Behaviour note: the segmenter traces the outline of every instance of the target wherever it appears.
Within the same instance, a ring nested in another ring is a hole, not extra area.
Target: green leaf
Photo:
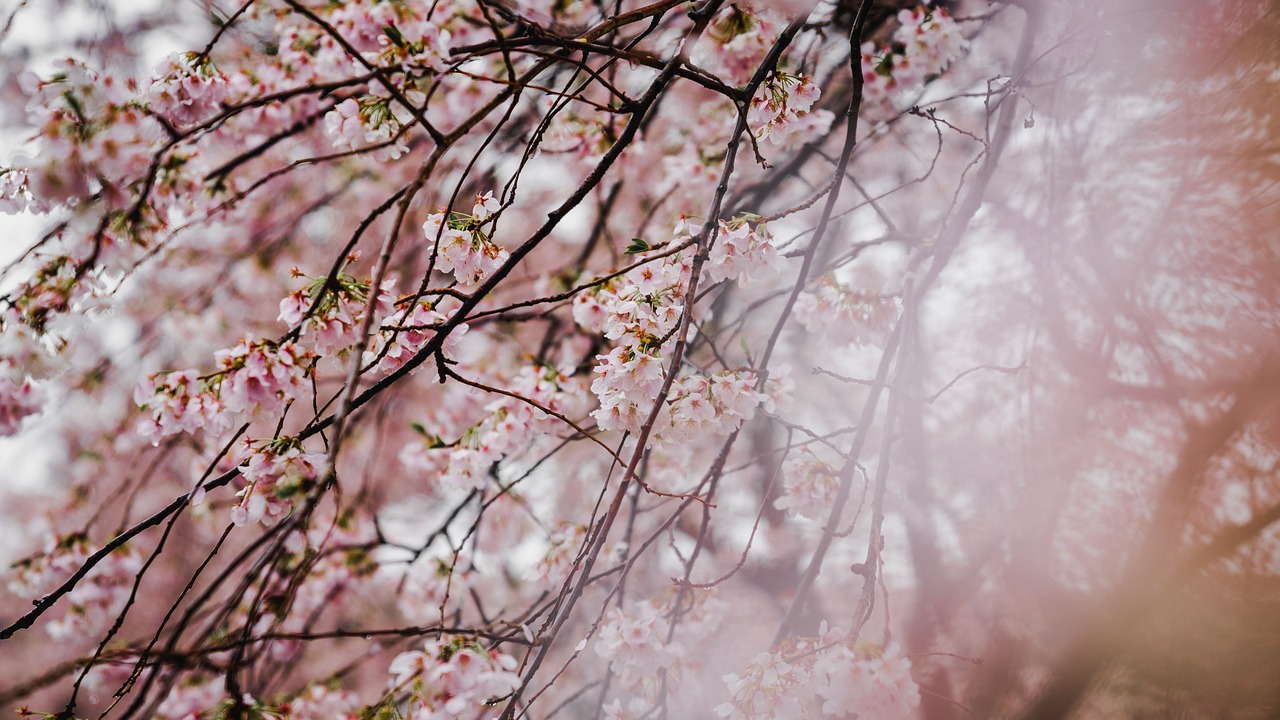
[[[439,435],[428,432],[425,426],[418,422],[411,422],[409,427],[429,441],[428,446],[431,449],[437,449],[447,447],[447,445]]]
[[[625,251],[625,253],[630,255],[644,252],[650,250],[651,246],[643,239],[638,237],[633,237],[630,241]]]
[[[401,48],[405,47],[406,42],[400,31],[393,26],[387,25],[382,28],[383,33],[398,47]]]

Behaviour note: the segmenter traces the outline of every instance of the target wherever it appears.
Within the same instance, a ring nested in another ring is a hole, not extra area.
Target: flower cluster
[[[756,137],[776,145],[782,144],[792,137],[809,138],[814,136],[817,131],[830,125],[834,115],[828,110],[810,111],[820,95],[820,90],[809,77],[781,72],[775,72],[762,84],[751,102],[748,120]]]
[[[305,389],[305,380],[310,374],[313,354],[292,342],[251,341],[243,339],[235,346],[215,353],[220,381],[219,390],[222,402],[229,411],[248,415],[260,410],[267,414],[275,414],[289,402],[301,396]]]
[[[615,608],[610,611],[600,628],[595,644],[595,651],[600,658],[609,662],[621,685],[629,688],[639,686],[644,680],[656,681],[660,674],[670,670],[686,650],[679,641],[666,641],[670,624],[663,616],[659,608],[649,601],[642,601],[632,605],[629,609]]]
[[[7,375],[0,375],[0,437],[12,436],[18,432],[25,418],[40,412],[44,405],[45,395],[43,390],[28,377],[19,379]],[[0,371],[8,370],[8,363],[0,360]]]
[[[607,353],[597,356],[591,388],[601,405],[592,414],[601,430],[637,431],[651,411],[667,376],[660,349],[678,328],[691,272],[690,257],[678,253],[634,268],[617,280],[574,298],[574,318],[583,328],[620,343]],[[725,371],[711,374],[693,373],[675,379],[654,426],[656,439],[679,444],[701,437],[727,434],[752,415],[765,396],[753,390],[757,377],[749,371]],[[732,221],[720,221],[720,236],[703,267],[709,282],[736,280],[744,284],[749,275],[759,277],[773,271],[778,257],[766,227],[753,216],[743,216]],[[685,216],[675,227],[676,241],[688,241],[690,229]]]
[[[155,70],[156,77],[145,92],[150,108],[176,126],[186,126],[213,115],[220,110],[220,105],[227,97],[229,82],[208,57],[189,52],[170,55],[160,61]]]
[[[883,649],[863,647],[860,652],[845,642],[817,654],[812,667],[811,688],[822,701],[822,711],[825,717],[848,717],[851,707],[858,718],[902,718],[911,717],[920,700],[919,689],[911,675],[911,662],[894,643]]]
[[[832,346],[862,345],[883,345],[898,314],[899,303],[896,297],[860,290],[850,289],[831,277],[821,279],[816,290],[803,293],[798,297],[794,310],[795,319],[810,332],[823,338],[824,342]]]
[[[666,592],[657,600],[645,600],[635,603],[625,610],[619,607],[611,610],[602,623],[594,644],[596,655],[609,663],[620,687],[634,693],[633,698],[656,702],[664,688],[668,691],[679,685],[683,671],[696,660],[686,650],[704,640],[717,629],[726,609],[726,604],[716,598],[714,591],[686,589]],[[626,716],[620,703],[615,703],[615,715]]]
[[[818,718],[872,720],[911,717],[920,700],[919,689],[912,677],[910,662],[893,643],[882,649],[865,642],[855,645],[846,634],[837,629],[826,631],[825,622],[819,637],[793,641],[781,650],[759,654],[742,675],[731,674],[724,677],[732,699],[716,708],[717,715],[734,720],[802,720]]]
[[[326,18],[343,38],[360,52],[365,60],[390,68],[398,65],[404,72],[445,69],[444,58],[448,57],[452,34],[441,27],[442,19],[454,14],[447,5],[435,14],[435,22],[430,17],[433,6],[421,7],[405,3],[386,3],[375,0],[356,0],[332,6]]]
[[[219,369],[203,376],[193,369],[153,374],[139,383],[134,390],[134,401],[141,409],[151,411],[151,418],[140,423],[137,430],[156,445],[162,438],[181,432],[191,433],[201,429],[216,437],[227,431],[233,424],[233,415],[251,416],[258,412],[273,414],[304,393],[306,378],[310,375],[314,354],[292,342],[276,343],[268,340],[250,341],[243,338],[235,347],[218,351],[215,355]]]
[[[698,65],[720,75],[731,85],[738,85],[746,82],[764,58],[785,24],[785,18],[762,3],[759,8],[752,8],[750,3],[737,2],[723,9],[712,19],[706,34],[694,47],[692,58]]]
[[[833,468],[820,460],[806,449],[800,458],[789,460],[783,470],[784,480],[783,495],[775,500],[774,505],[777,509],[785,511],[791,517],[801,517],[821,522],[829,515],[839,487],[839,481]]]
[[[217,707],[227,696],[225,685],[225,675],[210,676],[188,675],[182,678],[173,686],[168,695],[156,709],[156,716],[165,720],[199,720],[208,716],[210,710]]]
[[[709,376],[695,373],[684,376],[673,384],[668,400],[655,426],[655,438],[674,444],[684,444],[703,438],[727,435],[753,416],[757,407],[766,399],[764,395],[755,391],[756,375],[749,371],[725,371]]]
[[[930,76],[940,73],[959,57],[966,46],[966,42],[957,25],[945,8],[929,8],[918,6],[913,9],[902,9],[897,15],[900,25],[893,37],[902,47],[901,57],[895,61],[895,75],[900,83],[920,85]]]
[[[312,684],[294,697],[281,704],[279,712],[282,717],[291,720],[358,720],[362,717],[360,697],[351,691],[320,684]]]
[[[381,149],[373,156],[380,160],[395,160],[409,151],[409,129],[426,104],[426,96],[418,87],[426,77],[444,71],[453,34],[429,17],[437,5],[419,7],[411,4],[359,1],[331,5],[326,12],[328,22],[367,62],[390,70],[380,82],[370,84],[366,97],[347,97],[325,115],[325,129],[335,147],[360,151],[374,145]],[[281,46],[290,48],[282,57],[287,66],[309,67],[314,74],[327,77],[350,64],[345,52],[328,37],[314,34],[313,27],[289,25],[281,33]],[[441,8],[436,17],[454,15],[449,9]],[[387,83],[399,89],[394,94]]]
[[[139,382],[134,391],[134,401],[141,409],[150,411],[151,417],[138,423],[138,432],[155,444],[165,437],[179,433],[192,433],[204,429],[214,436],[219,436],[231,427],[231,419],[220,399],[213,393],[210,379],[201,377],[196,369],[154,374]]]
[[[633,269],[623,276],[621,283],[610,298],[606,290],[596,294],[597,300],[608,305],[602,329],[606,338],[621,342],[624,346],[647,349],[658,346],[678,325],[683,307],[683,295],[688,285],[689,267],[684,261],[673,261],[669,257],[660,264],[647,264]]]
[[[376,363],[376,369],[384,373],[394,372],[411,360],[431,339],[436,333],[436,328],[448,321],[453,312],[443,310],[440,304],[421,302],[415,302],[387,316],[380,325],[379,332],[375,334],[363,358],[365,363]],[[459,338],[469,330],[465,323],[452,328],[442,345],[441,349],[444,354],[451,355],[457,352]]]
[[[354,150],[363,150],[370,146],[382,146],[379,159],[394,160],[408,152],[404,127],[413,119],[410,111],[397,101],[385,97],[371,96],[362,99],[348,98],[326,114],[324,120],[326,133],[331,136],[333,147]]]
[[[115,206],[123,206],[127,200],[118,190],[142,178],[150,166],[153,148],[164,138],[161,126],[138,101],[140,93],[136,82],[94,72],[83,64],[67,59],[56,63],[56,72],[46,81],[23,76],[30,96],[27,108],[29,126],[36,127],[44,164],[26,169],[29,188],[44,207],[78,203],[98,191]]]
[[[898,98],[909,98],[920,90],[929,77],[942,72],[964,49],[966,43],[957,25],[944,8],[919,7],[901,10],[898,15],[900,25],[894,36],[894,43],[888,47],[878,47],[869,41],[861,46],[861,62],[864,84],[863,90],[864,102],[870,107],[900,104]]]
[[[491,192],[477,197],[471,215],[453,213],[447,223],[443,212],[430,215],[422,227],[427,239],[435,243],[438,255],[437,268],[443,272],[453,274],[461,291],[468,292],[480,286],[509,259],[509,253],[491,240],[481,228],[500,207]]]
[[[403,715],[407,720],[435,720],[448,717],[463,717],[476,718],[491,717],[489,701],[511,694],[520,684],[520,677],[511,671],[517,666],[516,658],[497,650],[486,649],[477,641],[461,637],[446,640],[429,640],[424,643],[424,651],[411,651],[400,654],[389,664],[392,690],[408,690],[410,699]]]
[[[66,596],[64,601],[58,605],[60,612],[46,627],[48,634],[56,641],[77,640],[92,636],[107,627],[124,607],[143,562],[142,553],[134,546],[126,543],[102,559]],[[81,567],[94,550],[83,534],[75,534],[59,539],[50,539],[42,553],[14,565],[15,575],[8,585],[9,592],[24,598],[36,599],[44,596],[58,587]]]
[[[339,273],[331,284],[325,276],[307,278],[307,285],[291,293],[280,301],[279,319],[292,328],[298,328],[301,336],[310,338],[316,353],[323,356],[342,357],[359,341],[359,331],[369,299],[371,282],[359,280],[345,273]],[[388,279],[381,284],[373,305],[375,316],[385,316],[392,308],[394,280]],[[295,270],[295,276],[303,276]],[[314,306],[314,312],[306,314]]]
[[[425,70],[435,73],[446,71],[451,39],[450,31],[442,29],[434,23],[420,18],[413,18],[398,24],[387,22],[381,25],[377,40],[382,49],[377,59],[385,66],[398,65],[404,73],[417,73]],[[358,16],[368,26],[368,22],[375,19],[369,11],[357,13],[348,11],[343,16]],[[386,7],[384,3],[373,7]]]
[[[51,321],[75,307],[83,307],[83,301],[90,299],[102,290],[102,284],[97,273],[88,272],[82,263],[67,255],[59,255],[49,259],[29,276],[12,294],[12,313],[6,313],[16,321],[41,334],[49,334],[49,325]],[[114,255],[115,245],[111,238],[104,236],[102,245],[105,255]]]
[[[31,210],[41,210],[30,188],[30,175],[28,171],[20,168],[0,168],[0,213],[13,214]]]
[[[606,338],[620,343],[607,354],[596,356],[595,378],[590,388],[600,401],[600,408],[592,413],[601,429],[637,430],[657,398],[665,377],[660,348],[676,329],[679,323],[691,270],[689,258],[677,254],[633,268],[610,286],[586,295],[588,299],[575,302],[574,317],[586,330],[602,332]]]
[[[601,430],[623,430],[631,432],[639,430],[662,386],[665,373],[659,353],[643,348],[629,348],[624,346],[615,348],[606,355],[597,356],[597,364],[593,371],[597,376],[591,386],[592,392],[599,398],[600,407],[591,413]]]
[[[571,368],[559,369],[547,366],[530,365],[522,367],[510,384],[510,391],[521,398],[502,396],[485,406],[487,416],[464,432],[459,440],[450,444],[420,428],[425,441],[409,444],[400,456],[405,465],[435,479],[444,487],[467,490],[482,489],[487,485],[491,466],[505,456],[529,448],[538,437],[552,432],[561,423],[542,408],[564,415],[579,411],[584,389],[580,380],[571,376]]]
[[[748,214],[737,217],[730,221],[720,221],[718,234],[708,256],[704,269],[708,282],[737,281],[740,286],[745,286],[753,280],[768,279],[776,274],[779,262],[778,254],[771,235],[760,217]]]
[[[237,495],[240,499],[230,515],[234,525],[242,526],[259,522],[271,526],[290,510],[293,500],[307,491],[324,466],[325,455],[304,453],[300,441],[294,438],[284,437],[255,445],[251,442],[246,442],[247,458],[240,471],[244,485]]]

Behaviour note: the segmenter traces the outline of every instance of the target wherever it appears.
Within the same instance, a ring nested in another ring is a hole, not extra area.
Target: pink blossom
[[[473,210],[473,217],[478,221],[486,221],[496,212],[500,209],[500,202],[494,198],[492,190],[476,197],[475,204]]]
[[[731,674],[724,678],[732,699],[716,708],[717,715],[735,720],[761,720],[777,718],[849,718],[870,719],[912,717],[920,699],[919,690],[910,673],[910,662],[893,643],[881,649],[864,642],[857,646],[839,629],[827,631],[824,624],[820,637],[794,640],[780,650],[758,655],[742,676]]]
[[[25,419],[40,412],[45,404],[45,392],[28,377],[19,382],[5,374],[0,379],[0,437],[12,436],[19,431]]]
[[[153,375],[139,382],[134,391],[134,401],[140,408],[151,412],[151,418],[140,423],[137,430],[155,444],[165,437],[182,432],[191,433],[204,429],[215,437],[230,429],[232,422],[221,399],[215,394],[209,381],[200,377],[198,371],[191,369]]]
[[[823,112],[820,118],[812,117],[811,108],[820,96],[820,91],[809,77],[778,72],[771,75],[767,82],[763,83],[750,103],[749,121],[757,137],[776,145],[788,144],[789,139],[809,129],[812,119],[822,119],[829,122],[830,112]]]
[[[646,600],[635,604],[625,611],[619,608],[612,609],[601,626],[595,644],[595,652],[601,658],[610,662],[611,668],[623,685],[628,687],[635,686],[646,680],[654,680],[659,673],[672,667],[684,652],[684,648],[679,642],[666,642],[669,623],[663,621],[657,608]]]
[[[303,691],[289,700],[284,707],[286,717],[290,720],[360,720],[362,705],[359,696],[350,691],[341,689],[332,689],[321,684],[311,684]]]
[[[13,214],[25,211],[29,208],[39,210],[39,206],[36,202],[30,188],[30,178],[27,170],[19,168],[0,168],[0,213],[7,214]]]
[[[306,389],[305,381],[311,372],[310,363],[314,356],[293,342],[285,342],[280,344],[242,339],[236,346],[214,353],[221,376],[218,394],[227,410],[248,415],[257,412],[274,413],[288,402],[301,396]]]
[[[217,675],[210,678],[190,676],[184,678],[174,685],[169,694],[156,709],[156,715],[165,720],[199,720],[226,698],[225,675]]]
[[[872,291],[851,289],[832,279],[827,278],[820,281],[815,290],[801,294],[795,306],[795,316],[798,322],[810,332],[822,336],[825,342],[838,346],[851,345],[878,345],[883,343],[898,312],[898,300],[891,296],[879,295]]]
[[[797,516],[824,523],[831,512],[839,485],[835,470],[829,465],[819,460],[808,451],[804,451],[799,459],[789,460],[783,470],[783,495],[774,501],[774,507],[786,511],[789,516]]]
[[[293,328],[297,328],[301,336],[309,340],[317,355],[344,358],[350,348],[358,343],[360,330],[369,299],[369,281],[360,281],[342,272],[334,282],[335,288],[328,285],[326,276],[310,278],[307,286],[291,293],[280,301],[279,319]],[[374,317],[385,317],[391,310],[394,297],[394,278],[383,281],[373,302]],[[309,315],[305,315],[314,305],[316,309]]]
[[[696,63],[724,76],[729,83],[734,85],[744,83],[767,53],[771,45],[785,25],[785,19],[770,7],[755,9],[744,3],[736,3],[721,10],[712,21],[707,32],[695,45],[692,56]]]
[[[193,124],[218,112],[220,104],[227,96],[229,84],[226,78],[206,56],[202,58],[190,52],[170,55],[159,62],[155,70],[155,78],[146,91],[151,108],[177,125],[182,126]]]
[[[58,612],[46,626],[47,634],[56,641],[80,641],[103,631],[123,608],[128,599],[143,562],[142,554],[135,545],[126,544],[107,555],[68,593]],[[37,599],[54,590],[72,575],[95,550],[84,535],[72,535],[60,539],[50,538],[43,552],[16,565],[14,578],[8,584],[9,591],[24,598]]]
[[[436,333],[435,328],[448,320],[450,315],[438,309],[436,305],[419,302],[410,307],[400,309],[383,320],[379,331],[374,337],[364,357],[365,363],[376,362],[378,371],[385,373],[390,373],[401,367],[416,355]],[[468,332],[467,324],[459,324],[452,329],[441,347],[446,356],[457,354],[459,338]]]
[[[918,6],[913,9],[900,10],[897,17],[900,25],[893,38],[905,47],[904,55],[914,75],[912,81],[922,83],[925,77],[939,73],[960,56],[967,44],[958,27],[945,8],[929,8]]]
[[[233,524],[241,526],[260,522],[265,525],[272,525],[288,512],[294,499],[304,494],[324,466],[325,455],[304,453],[298,443],[289,437],[256,446],[248,444],[248,458],[240,473],[245,486],[236,494],[240,499],[230,514]]]
[[[484,214],[484,218],[477,216],[445,223],[444,213],[431,214],[422,227],[428,241],[437,242],[438,261],[437,268],[442,272],[453,274],[457,280],[459,289],[465,292],[476,289],[505,263],[509,257],[509,253],[497,245],[481,232],[478,225],[491,212],[490,208],[496,201],[490,199],[477,203],[477,208]]]
[[[392,660],[387,672],[391,675],[390,687],[397,689],[409,688],[411,697],[406,718],[413,720],[460,717],[488,717],[494,710],[486,705],[487,701],[507,695],[520,686],[520,677],[513,672],[517,665],[515,658],[497,650],[488,650],[475,641],[460,637],[445,640],[427,640],[423,650],[402,653]]]
[[[736,280],[740,286],[745,286],[754,280],[770,279],[777,274],[780,261],[768,229],[762,222],[754,225],[744,219],[733,223],[721,221],[719,234],[709,254],[705,269],[709,281]]]

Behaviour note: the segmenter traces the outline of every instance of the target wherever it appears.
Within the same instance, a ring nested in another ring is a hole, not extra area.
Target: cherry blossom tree
[[[1271,618],[1280,582],[1278,200],[1273,97],[1280,70],[1280,12],[1265,2],[1193,0],[1161,6],[1032,0],[753,0],[239,0],[162,6],[67,1],[2,6],[6,145],[0,160],[0,209],[9,214],[0,280],[0,512],[8,594],[0,602],[0,703],[24,717],[149,719],[790,718],[1135,717],[1181,708],[1197,717],[1253,717],[1278,707],[1280,629]]]

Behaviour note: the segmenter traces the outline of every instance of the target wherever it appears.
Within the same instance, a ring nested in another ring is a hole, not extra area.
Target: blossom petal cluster
[[[224,675],[215,675],[211,677],[196,675],[188,675],[173,686],[169,693],[156,709],[156,716],[165,720],[199,720],[227,698]]]
[[[241,526],[257,523],[272,525],[288,512],[294,500],[307,491],[324,467],[325,455],[303,452],[300,442],[293,438],[282,438],[256,446],[252,443],[246,444],[248,456],[239,470],[244,485],[237,495],[239,501],[230,513],[233,524]]]
[[[719,233],[709,253],[704,269],[709,282],[734,281],[744,287],[754,281],[770,280],[777,275],[781,263],[775,244],[766,224],[757,217],[748,215],[719,223]]]
[[[894,43],[888,46],[878,46],[871,41],[861,45],[861,64],[864,84],[863,89],[864,102],[871,107],[900,106],[910,103],[923,87],[928,78],[945,70],[964,50],[967,44],[957,25],[945,8],[918,7],[902,10],[898,14],[899,27],[893,35]]]
[[[287,403],[301,396],[306,389],[305,381],[310,373],[310,363],[314,356],[293,342],[274,343],[267,341],[252,341],[245,339],[235,346],[214,353],[221,377],[219,389],[221,399],[228,410],[248,415],[259,411],[269,414],[277,413]]]
[[[821,92],[812,79],[807,76],[776,72],[763,84],[752,99],[748,116],[748,120],[756,137],[776,145],[786,144],[792,138],[807,139],[830,126],[834,116],[829,110],[813,110],[814,103],[819,99]]]
[[[692,373],[684,376],[674,383],[663,412],[655,425],[655,438],[677,444],[686,444],[702,438],[725,436],[753,417],[757,408],[768,398],[756,391],[757,377],[754,372],[743,370],[728,370],[710,375]]]
[[[141,381],[134,390],[134,401],[141,409],[150,411],[152,417],[139,423],[138,432],[156,444],[163,438],[180,432],[191,433],[202,429],[215,437],[222,435],[238,420],[242,422],[260,414],[274,414],[306,392],[306,379],[311,376],[315,355],[292,341],[281,342],[242,339],[236,346],[215,352],[218,369],[202,376],[194,369],[155,374]]]
[[[358,720],[361,716],[362,704],[358,695],[354,692],[317,683],[309,686],[302,692],[290,699],[279,708],[280,714],[289,720]]]
[[[12,436],[20,430],[25,419],[40,412],[46,400],[43,388],[29,377],[19,379],[3,373],[0,377],[0,437]],[[0,371],[6,370],[6,363],[0,362]]]
[[[279,319],[292,328],[297,328],[300,336],[308,338],[314,351],[318,356],[341,358],[360,341],[359,334],[366,310],[369,306],[370,282],[359,280],[345,273],[340,273],[331,284],[326,277],[310,277],[305,287],[296,290],[280,301]],[[372,304],[375,317],[384,317],[390,312],[394,298],[394,278],[383,281]]]
[[[638,265],[611,282],[576,296],[573,309],[575,320],[587,331],[598,332],[618,344],[607,353],[597,355],[591,389],[601,404],[592,414],[601,430],[638,431],[652,410],[667,379],[661,348],[678,329],[692,268],[687,254],[669,254]],[[726,435],[754,415],[755,408],[768,398],[755,390],[756,375],[748,370],[727,370],[711,373],[691,372],[674,380],[654,422],[654,438],[678,445],[702,437]],[[740,218],[732,222],[719,222],[720,240],[713,247],[703,270],[709,283],[733,279],[744,285],[750,276],[765,277],[776,268],[777,255],[765,225]],[[676,241],[691,242],[686,220],[676,225]]]
[[[664,686],[669,690],[680,685],[683,672],[697,663],[696,654],[690,651],[719,627],[726,605],[711,590],[686,590],[667,593],[657,599],[639,601],[625,608],[615,607],[605,616],[594,642],[595,654],[607,662],[619,685],[632,693],[633,700],[647,701],[651,707],[661,696]],[[622,717],[632,714],[624,711],[619,697],[613,714]]]
[[[829,718],[835,720],[874,720],[911,717],[920,701],[919,689],[911,675],[911,663],[896,644],[891,643],[883,648],[850,640],[847,634],[838,629],[826,630],[825,625],[820,637],[794,640],[782,649],[759,654],[742,674],[729,674],[724,679],[732,699],[716,708],[717,716],[737,720]]]
[[[444,211],[429,216],[422,227],[427,239],[435,244],[438,255],[437,268],[441,272],[453,274],[458,283],[458,289],[464,292],[474,290],[509,260],[509,253],[491,240],[482,228],[497,208],[497,203],[490,192],[477,198],[471,215],[454,214],[447,222]]]
[[[669,625],[661,616],[659,608],[646,600],[633,605],[625,611],[618,607],[610,611],[600,629],[595,645],[595,652],[602,659],[608,661],[624,686],[632,687],[647,679],[654,680],[661,673],[671,669],[685,651],[680,641],[666,641]]]
[[[883,344],[899,312],[899,303],[896,297],[866,290],[850,288],[840,282],[828,277],[819,281],[816,288],[800,294],[795,306],[795,319],[811,333],[823,338],[824,342],[837,346],[855,345],[860,346]]]
[[[597,356],[591,390],[599,400],[600,406],[592,415],[601,429],[637,431],[656,400],[665,380],[661,346],[675,331],[680,320],[691,269],[688,258],[668,255],[657,261],[642,264],[625,273],[612,287],[589,293],[591,299],[575,303],[574,314],[585,329],[602,331],[605,338],[619,343],[607,353]]]
[[[409,690],[409,700],[402,716],[410,720],[442,720],[446,718],[467,717],[478,718],[495,716],[496,710],[489,705],[489,701],[508,695],[520,685],[520,677],[513,672],[517,665],[515,658],[501,651],[487,649],[476,641],[461,636],[450,639],[427,640],[422,649],[401,653],[392,660],[388,669],[391,676],[390,686],[395,690],[404,689]]]
[[[150,413],[150,418],[140,421],[137,431],[156,445],[164,438],[177,433],[193,433],[205,428],[214,437],[222,434],[231,427],[231,418],[221,400],[213,391],[208,378],[202,378],[197,370],[191,369],[153,375],[140,381],[134,390],[134,400],[139,408]]]
[[[541,366],[524,366],[510,382],[510,395],[503,395],[484,406],[485,417],[464,430],[457,441],[445,443],[439,435],[422,430],[423,440],[407,445],[400,457],[406,466],[432,478],[443,487],[465,490],[481,490],[490,484],[490,468],[506,456],[526,450],[540,437],[566,427],[549,412],[575,414],[582,409],[583,381],[572,376],[570,370]]]
[[[774,41],[785,26],[785,19],[765,2],[747,3],[733,3],[719,11],[710,22],[707,33],[694,47],[692,58],[699,65],[722,76],[733,85],[744,83],[765,57]]]
[[[46,631],[54,641],[80,641],[104,630],[124,607],[130,596],[135,581],[144,561],[142,554],[135,545],[125,544],[104,557],[86,576],[71,589],[53,620],[46,625]],[[95,549],[83,534],[75,534],[58,539],[50,538],[42,552],[15,564],[15,573],[8,586],[9,591],[23,598],[38,600],[56,589],[82,566]]]
[[[207,57],[188,52],[175,54],[162,59],[155,69],[154,79],[146,90],[146,95],[150,108],[176,126],[187,126],[214,115],[221,109],[220,105],[228,97],[229,81]]]
[[[833,468],[806,450],[796,459],[788,460],[783,469],[783,494],[774,501],[774,506],[794,517],[801,517],[823,523],[830,514],[839,486],[839,481]]]
[[[453,313],[442,303],[431,303],[421,301],[403,306],[386,317],[373,337],[363,359],[366,364],[374,363],[377,370],[383,373],[394,372],[410,361],[436,334],[438,328],[448,322]],[[467,324],[460,323],[451,329],[442,344],[441,350],[446,356],[457,353],[459,340],[469,329]]]

